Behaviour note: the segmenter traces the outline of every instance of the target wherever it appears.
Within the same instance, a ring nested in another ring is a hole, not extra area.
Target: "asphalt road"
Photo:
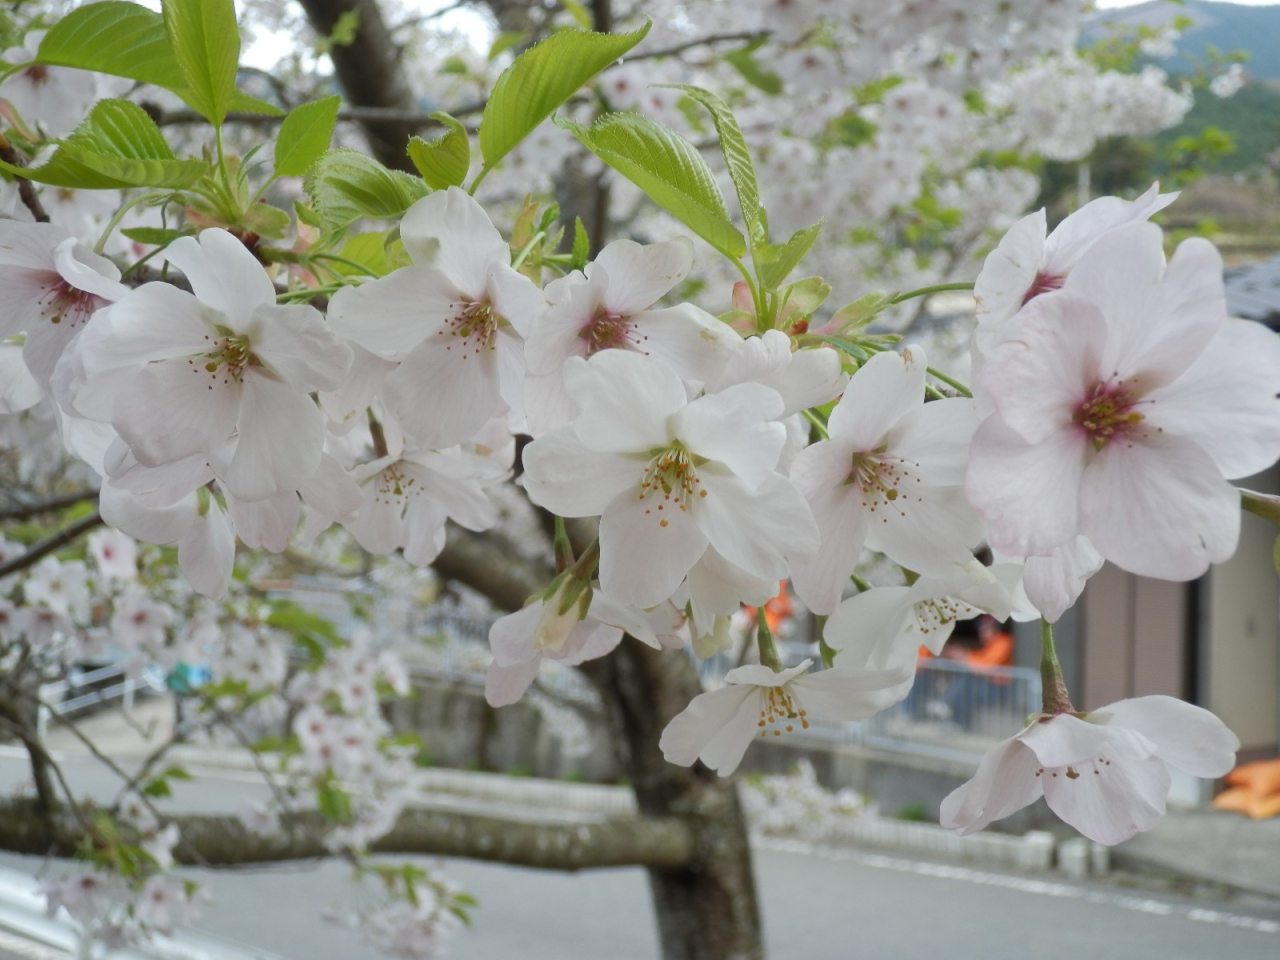
[[[1125,889],[1110,883],[1069,883],[1051,875],[1019,875],[929,863],[896,856],[773,841],[757,848],[757,871],[769,956],[773,960],[880,960],[997,960],[1026,957],[1038,960],[1207,960],[1274,960],[1280,956],[1280,907],[1195,901]],[[657,960],[657,943],[646,879],[640,869],[617,869],[569,875],[462,861],[433,861],[480,900],[472,929],[459,932],[449,954],[459,960]],[[371,901],[349,882],[350,868],[335,862],[230,871],[189,871],[213,896],[198,929],[291,960],[363,960],[376,955],[356,931],[319,920],[322,911],[358,912]],[[181,808],[223,809],[263,788],[228,777],[224,782],[177,784]],[[0,862],[47,874],[63,868],[37,860],[4,855]],[[99,778],[71,762],[67,772],[86,786]],[[0,764],[0,790],[19,773],[9,764]]]

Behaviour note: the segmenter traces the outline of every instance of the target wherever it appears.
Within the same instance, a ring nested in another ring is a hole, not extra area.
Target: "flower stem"
[[[970,389],[960,382],[949,377],[933,368],[927,368],[927,373],[936,379],[947,385],[965,397],[972,398],[972,393]]]
[[[974,290],[974,282],[960,282],[958,283],[947,283],[929,286],[895,295],[889,303],[896,304],[915,298],[928,296],[940,292]]]
[[[757,645],[761,664],[767,666],[776,672],[782,669],[781,664],[763,606],[757,609]]]
[[[1071,703],[1069,694],[1055,650],[1052,632],[1052,626],[1048,621],[1041,619],[1042,647],[1041,669],[1042,685],[1042,709],[1044,714],[1053,716],[1064,713],[1075,713],[1075,709]]]
[[[556,515],[555,520],[554,551],[555,555],[555,566],[558,573],[562,573],[574,563],[574,557],[572,547],[569,540],[563,517]]]

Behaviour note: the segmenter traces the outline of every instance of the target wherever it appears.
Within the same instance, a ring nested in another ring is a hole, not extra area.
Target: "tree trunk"
[[[691,769],[668,764],[657,747],[662,730],[702,690],[691,660],[681,654],[654,650],[629,637],[609,657],[583,665],[601,693],[613,725],[615,746],[634,788],[640,812],[647,816],[680,816],[691,826],[696,844],[689,864],[674,868],[648,868],[664,960],[759,960],[764,954],[748,834],[734,778],[720,778],[699,764]]]

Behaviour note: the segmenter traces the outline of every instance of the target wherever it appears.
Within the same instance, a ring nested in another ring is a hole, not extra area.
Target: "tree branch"
[[[87,500],[96,500],[99,494],[97,490],[86,489],[38,502],[14,506],[6,509],[0,509],[0,521],[22,521],[45,514],[53,513]]]
[[[84,534],[103,524],[102,516],[97,511],[79,520],[55,534],[34,544],[28,551],[0,565],[0,579],[30,567],[46,556],[68,545]]]
[[[337,116],[338,121],[356,122],[363,125],[371,123],[404,125],[413,127],[415,132],[435,126],[440,126],[440,122],[419,110],[380,107],[347,106],[341,109]],[[157,111],[152,112],[153,120],[160,126],[207,124],[206,118],[192,110]],[[226,122],[257,126],[277,126],[285,120],[283,116],[246,112],[231,112],[226,115]],[[470,116],[482,112],[485,104],[483,100],[448,111],[454,117]]]
[[[515,555],[494,536],[473,533],[451,523],[445,548],[432,564],[441,577],[459,582],[480,593],[500,609],[509,611],[520,610],[531,594],[544,588],[554,574],[551,566],[531,563]]]
[[[759,31],[745,31],[711,35],[695,39],[669,47],[651,51],[644,51],[634,54],[628,54],[625,58],[625,62],[674,56],[694,48],[728,42],[740,41],[749,42],[770,37],[773,32],[766,30]]]
[[[695,846],[693,832],[680,819],[651,817],[619,818],[576,824],[534,822],[452,811],[412,809],[404,811],[391,831],[369,846],[376,853],[461,857],[525,867],[571,871],[590,868],[640,866],[671,869],[689,862]],[[182,839],[173,852],[178,863],[208,866],[227,866],[321,858],[334,854],[319,839],[328,822],[316,811],[283,816],[283,832],[267,837],[251,832],[233,815],[181,815],[168,819],[179,827]],[[16,853],[73,855],[83,836],[83,826],[64,809],[50,819],[42,817],[34,800],[23,798],[0,802],[0,848]]]
[[[49,222],[50,218],[38,197],[34,183],[26,178],[18,177],[17,181],[19,197],[37,222]],[[0,134],[0,159],[14,166],[26,166],[26,161],[17,152],[6,137]]]

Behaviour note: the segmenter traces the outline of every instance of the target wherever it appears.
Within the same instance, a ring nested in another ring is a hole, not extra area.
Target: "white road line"
[[[1198,907],[1184,906],[1157,899],[1090,890],[1064,883],[989,872],[956,865],[930,863],[851,850],[816,846],[802,841],[773,838],[756,838],[755,845],[763,849],[831,860],[857,863],[863,866],[1011,889],[1037,895],[1079,900],[1093,904],[1108,904],[1132,911],[1247,929],[1266,934],[1280,934],[1280,921],[1272,920]]]

